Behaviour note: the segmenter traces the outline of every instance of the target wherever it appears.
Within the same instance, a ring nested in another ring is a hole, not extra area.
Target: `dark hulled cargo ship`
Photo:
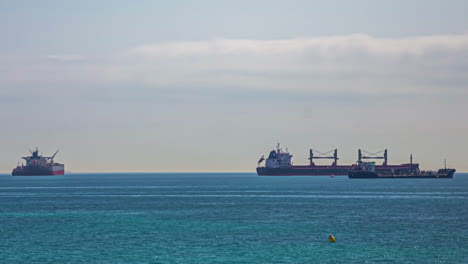
[[[337,165],[339,158],[338,159],[337,149],[326,153],[315,151],[320,154],[316,156],[311,148],[309,151],[309,165],[293,165],[291,160],[293,156],[287,151],[283,151],[278,143],[276,150],[272,150],[266,160],[265,160],[263,155],[258,162],[257,173],[260,176],[328,176],[347,176],[351,165]],[[387,150],[382,151],[383,155],[379,156],[375,153],[370,153],[359,150],[358,151],[358,162],[360,162],[364,159],[382,159],[384,160],[382,165],[376,165],[376,170],[382,172],[392,172],[396,171],[404,173],[419,170],[419,164],[415,163],[412,163],[412,157],[409,163],[397,165],[388,165],[388,154]],[[332,159],[333,161],[331,165],[316,165],[314,161],[317,159]],[[265,166],[259,166],[264,160],[265,162]]]
[[[392,171],[379,171],[377,170],[374,162],[361,162],[351,167],[348,174],[348,178],[361,178],[359,179],[368,178],[389,178],[387,179],[396,178],[402,179],[407,178],[417,178],[421,179],[426,178],[452,178],[456,170],[454,169],[447,169],[446,167],[437,171],[421,171],[418,169],[410,172]]]
[[[32,156],[22,157],[27,163],[23,165],[19,165],[13,169],[12,174],[14,176],[34,176],[55,175],[64,175],[64,165],[59,163],[54,162],[54,158],[58,152],[58,150],[52,157],[45,157],[39,154],[38,148],[34,151],[30,151]]]

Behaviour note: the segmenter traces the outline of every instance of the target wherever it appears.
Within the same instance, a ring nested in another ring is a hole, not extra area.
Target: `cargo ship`
[[[34,176],[55,175],[64,175],[64,164],[54,162],[54,158],[58,152],[58,150],[52,157],[45,157],[39,154],[37,147],[36,150],[31,152],[31,156],[21,157],[26,161],[26,165],[19,165],[13,169],[12,174],[14,176]]]
[[[278,143],[276,150],[271,151],[267,159],[263,156],[259,159],[256,171],[259,176],[347,176],[351,165],[338,165],[338,153],[337,149],[325,153],[310,149],[309,152],[309,165],[293,165],[292,160],[293,155],[290,154],[287,149],[283,151]],[[382,165],[376,165],[376,170],[380,172],[392,172],[396,171],[406,173],[419,170],[419,164],[412,162],[412,156],[410,156],[410,163],[408,163],[397,165],[388,165],[388,152],[386,149],[382,151],[374,153],[367,152],[360,149],[358,151],[358,162],[362,162],[363,159],[382,159],[384,160]],[[332,159],[333,161],[331,165],[316,165],[314,161],[317,159]],[[265,165],[261,167],[262,161],[265,161]],[[380,157],[380,153],[383,153]]]
[[[419,169],[411,172],[391,171],[380,171],[380,172],[376,169],[375,162],[363,162],[353,165],[352,165],[348,173],[348,178],[361,178],[359,179],[368,178],[397,178],[401,179],[408,178],[417,178],[421,179],[426,178],[452,178],[456,170],[452,169],[444,168],[437,171],[419,171]]]

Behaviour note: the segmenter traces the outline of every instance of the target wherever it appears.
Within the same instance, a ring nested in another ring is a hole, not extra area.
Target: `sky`
[[[66,170],[74,172],[197,172],[202,171],[253,172],[261,155],[266,154],[279,142],[292,153],[294,164],[307,164],[308,148],[324,152],[337,148],[341,165],[356,162],[358,148],[371,152],[388,149],[390,164],[408,162],[410,153],[425,170],[443,167],[443,160],[461,172],[468,172],[468,3],[456,0],[438,1],[434,0],[278,1],[123,1],[119,0],[83,1],[0,1],[0,172],[9,173],[21,158],[37,147],[47,156],[59,149],[56,161],[65,163]],[[332,161],[318,161],[323,165]]]

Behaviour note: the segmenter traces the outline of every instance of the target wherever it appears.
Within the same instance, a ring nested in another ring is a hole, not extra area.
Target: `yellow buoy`
[[[329,239],[328,237],[329,242],[333,242],[332,243],[336,241],[335,237],[333,235],[329,235]]]

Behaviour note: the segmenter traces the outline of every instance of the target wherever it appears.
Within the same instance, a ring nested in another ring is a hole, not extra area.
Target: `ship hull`
[[[349,166],[306,166],[292,166],[294,167],[282,168],[275,168],[257,167],[257,174],[260,176],[326,176],[330,175],[337,176],[345,176],[348,174]]]
[[[317,165],[315,166],[294,166],[278,168],[258,167],[257,170],[257,174],[260,176],[344,176],[348,175],[349,170],[352,165],[348,165],[326,166]],[[379,165],[375,166],[376,170],[379,174],[412,174],[418,170],[418,164],[403,164],[399,165]]]
[[[49,166],[47,167],[39,166],[24,166],[15,168],[12,173],[13,176],[51,176],[64,175],[64,166],[62,165],[57,165],[53,166]]]
[[[408,175],[401,175],[383,174],[379,174],[374,172],[362,171],[356,171],[354,172],[350,171],[348,175],[349,178],[362,179],[370,178],[379,179],[423,179],[434,178],[449,179],[453,178],[455,171],[454,169],[448,169],[446,170],[441,170],[437,173],[431,174],[424,173]]]

